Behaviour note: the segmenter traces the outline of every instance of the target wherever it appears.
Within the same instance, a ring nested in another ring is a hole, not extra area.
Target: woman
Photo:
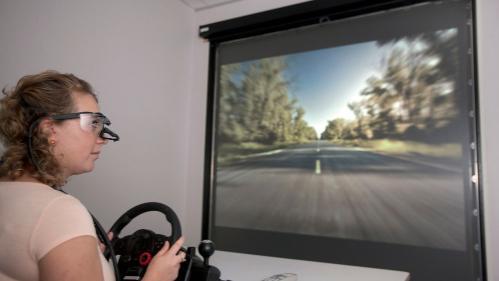
[[[27,76],[20,79],[15,88],[8,92],[3,90],[5,96],[0,102],[0,134],[4,147],[4,152],[0,164],[0,280],[115,280],[112,270],[100,251],[91,217],[86,209],[76,198],[59,191],[70,176],[92,171],[104,145],[110,140],[119,140],[118,136],[104,126],[111,123],[100,111],[96,96],[88,83],[71,74],[63,74],[53,71],[47,71],[39,74]],[[169,248],[168,242],[153,258],[143,279],[147,281],[166,281],[175,279],[185,254],[178,251],[185,239],[181,238]]]

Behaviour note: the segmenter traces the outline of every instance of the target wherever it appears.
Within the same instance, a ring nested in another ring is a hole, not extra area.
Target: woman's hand
[[[166,241],[163,247],[153,258],[148,266],[146,273],[142,281],[173,281],[177,278],[180,267],[181,262],[185,261],[185,252],[180,251],[181,247],[185,241],[184,237],[180,237],[170,248],[168,241],[167,243]]]
[[[106,248],[106,245],[100,241],[99,242],[99,246],[101,253],[105,254],[104,253]],[[108,232],[108,235],[107,233],[109,241],[111,241],[113,237],[113,233],[112,232]]]

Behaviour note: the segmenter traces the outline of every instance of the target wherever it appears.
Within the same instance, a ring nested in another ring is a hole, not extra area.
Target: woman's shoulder
[[[87,210],[79,200],[72,196],[42,184],[30,182],[0,182],[0,222],[2,222],[16,226],[16,231],[11,233],[13,238],[15,235],[18,239],[22,239],[29,247],[29,251],[35,260],[39,260],[53,248],[63,242],[75,237],[86,235],[95,236],[95,231],[91,217]]]
[[[55,200],[68,196],[68,195],[49,186],[41,183],[32,182],[10,181],[0,181],[0,194],[4,199],[4,200],[18,203],[29,204],[30,206],[34,206],[38,205],[43,206]]]
[[[95,238],[96,236],[91,216],[86,208],[77,198],[59,191],[54,190],[46,193],[40,193],[43,200],[36,203],[38,206],[37,217],[31,237],[31,251],[36,260],[40,260],[44,256],[52,249],[64,242],[76,237],[88,235]]]
[[[0,201],[5,209],[12,211],[22,209],[24,214],[29,210],[32,216],[38,217],[47,212],[52,213],[62,212],[58,216],[69,214],[74,215],[79,213],[83,216],[87,216],[87,212],[86,209],[80,201],[74,197],[44,184],[32,182],[8,182],[4,181],[0,183]],[[30,205],[29,209],[25,208]]]
[[[13,190],[21,192],[31,192],[35,191],[48,192],[58,192],[57,190],[45,184],[39,182],[27,181],[11,181],[0,179],[0,189],[3,190]]]

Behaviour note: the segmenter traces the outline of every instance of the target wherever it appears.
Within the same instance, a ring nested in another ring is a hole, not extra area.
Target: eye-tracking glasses
[[[120,139],[118,135],[105,126],[111,125],[110,120],[103,114],[99,112],[76,112],[74,113],[61,114],[53,115],[45,115],[41,116],[31,123],[28,134],[28,155],[30,159],[39,172],[41,171],[33,151],[32,142],[33,133],[35,128],[43,118],[49,118],[56,121],[61,121],[73,119],[80,119],[80,125],[81,129],[87,132],[91,132],[99,136],[100,138],[108,140],[117,141]]]
[[[105,126],[111,125],[110,120],[103,114],[99,112],[75,112],[77,113],[72,113],[53,115],[48,117],[57,121],[61,121],[79,118],[80,122],[80,128],[84,131],[94,133],[99,135],[103,139],[117,141],[120,139],[118,135]]]

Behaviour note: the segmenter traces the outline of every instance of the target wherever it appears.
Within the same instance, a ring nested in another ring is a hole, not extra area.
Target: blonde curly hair
[[[49,115],[69,113],[74,110],[73,94],[90,94],[97,100],[96,96],[90,84],[72,74],[64,74],[54,71],[45,71],[38,74],[25,76],[20,79],[15,87],[8,91],[4,88],[2,92],[5,96],[0,101],[0,138],[5,149],[0,162],[0,177],[14,180],[22,176],[26,173],[40,181],[54,188],[58,188],[65,184],[66,179],[62,176],[61,169],[53,154],[52,149],[47,136],[35,126],[31,137],[32,155],[36,160],[30,159],[28,147],[29,139],[28,135],[31,124],[41,118]]]

